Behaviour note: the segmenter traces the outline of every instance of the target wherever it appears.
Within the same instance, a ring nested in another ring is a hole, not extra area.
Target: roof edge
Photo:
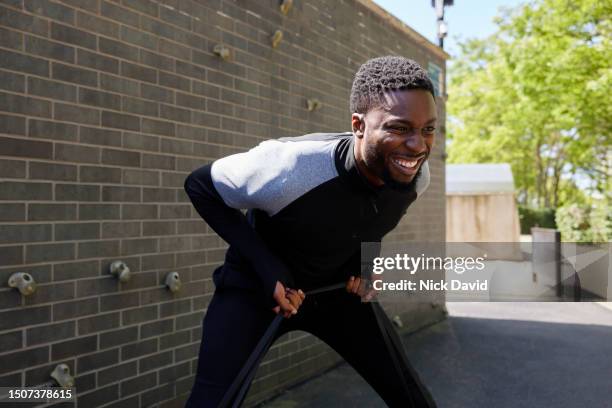
[[[364,6],[388,22],[394,27],[407,34],[417,42],[444,60],[449,60],[450,55],[409,26],[377,4],[372,0],[356,0],[356,2]]]

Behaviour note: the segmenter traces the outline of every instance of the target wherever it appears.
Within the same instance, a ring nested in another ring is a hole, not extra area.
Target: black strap
[[[416,373],[406,359],[403,350],[403,344],[388,319],[383,316],[385,313],[379,303],[372,302],[373,311],[387,349],[389,352],[394,365],[404,384],[411,387],[409,395],[419,395],[418,402],[411,397],[411,407],[424,407],[433,408],[437,406],[428,391],[420,382]],[[219,406],[221,408],[238,408],[242,403],[258,368],[259,364],[271,345],[284,317],[278,313],[275,317],[225,394]],[[344,283],[338,283],[306,292],[307,296],[317,293],[325,292],[345,287]],[[405,372],[397,359],[402,359],[403,365],[409,372]]]

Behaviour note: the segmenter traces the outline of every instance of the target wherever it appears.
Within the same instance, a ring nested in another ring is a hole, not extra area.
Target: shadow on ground
[[[404,337],[404,344],[411,361],[430,390],[440,408],[491,407],[612,407],[612,311],[594,303],[449,303],[449,319]],[[325,407],[386,407],[384,403],[361,377],[346,363],[288,391],[276,398],[259,406],[264,408]]]

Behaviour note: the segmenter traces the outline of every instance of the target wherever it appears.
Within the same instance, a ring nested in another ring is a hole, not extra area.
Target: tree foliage
[[[506,162],[511,164],[521,203],[530,205],[555,208],[565,203],[588,201],[591,195],[602,197],[610,192],[612,113],[612,47],[611,0],[535,0],[513,9],[506,9],[496,18],[497,32],[486,39],[469,40],[461,44],[461,51],[450,72],[448,110],[449,114],[449,161],[457,163]],[[591,185],[592,191],[583,192],[578,189],[576,180]]]

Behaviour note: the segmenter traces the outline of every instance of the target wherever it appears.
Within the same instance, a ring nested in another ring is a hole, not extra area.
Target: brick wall
[[[368,57],[390,54],[410,56],[426,67],[430,61],[442,67],[447,56],[366,0],[297,0],[287,16],[280,14],[277,0],[163,0],[0,0],[0,386],[28,386],[46,382],[55,365],[66,362],[75,378],[80,407],[109,406],[181,406],[191,387],[201,335],[201,322],[213,289],[210,272],[223,260],[225,245],[196,214],[182,188],[188,172],[221,156],[243,151],[266,139],[318,131],[349,130],[348,97],[353,74]],[[341,360],[324,344],[303,332],[294,332],[277,341],[263,363],[249,395],[252,404]],[[432,185],[426,195],[415,205],[390,239],[444,240],[444,178],[443,163],[444,127],[431,159]],[[39,284],[37,293],[25,298],[6,284],[13,272],[29,272]],[[124,259],[133,273],[131,281],[121,284],[107,272],[110,262]],[[166,273],[177,270],[185,286],[174,295],[163,286]],[[430,308],[411,324],[418,327],[441,317],[442,308]],[[224,62],[211,52],[219,42],[232,49],[232,61]],[[285,34],[282,43],[274,50],[269,39],[278,28]],[[307,98],[319,98],[323,107],[311,113],[305,108]],[[444,120],[444,100],[439,98],[440,115]]]

